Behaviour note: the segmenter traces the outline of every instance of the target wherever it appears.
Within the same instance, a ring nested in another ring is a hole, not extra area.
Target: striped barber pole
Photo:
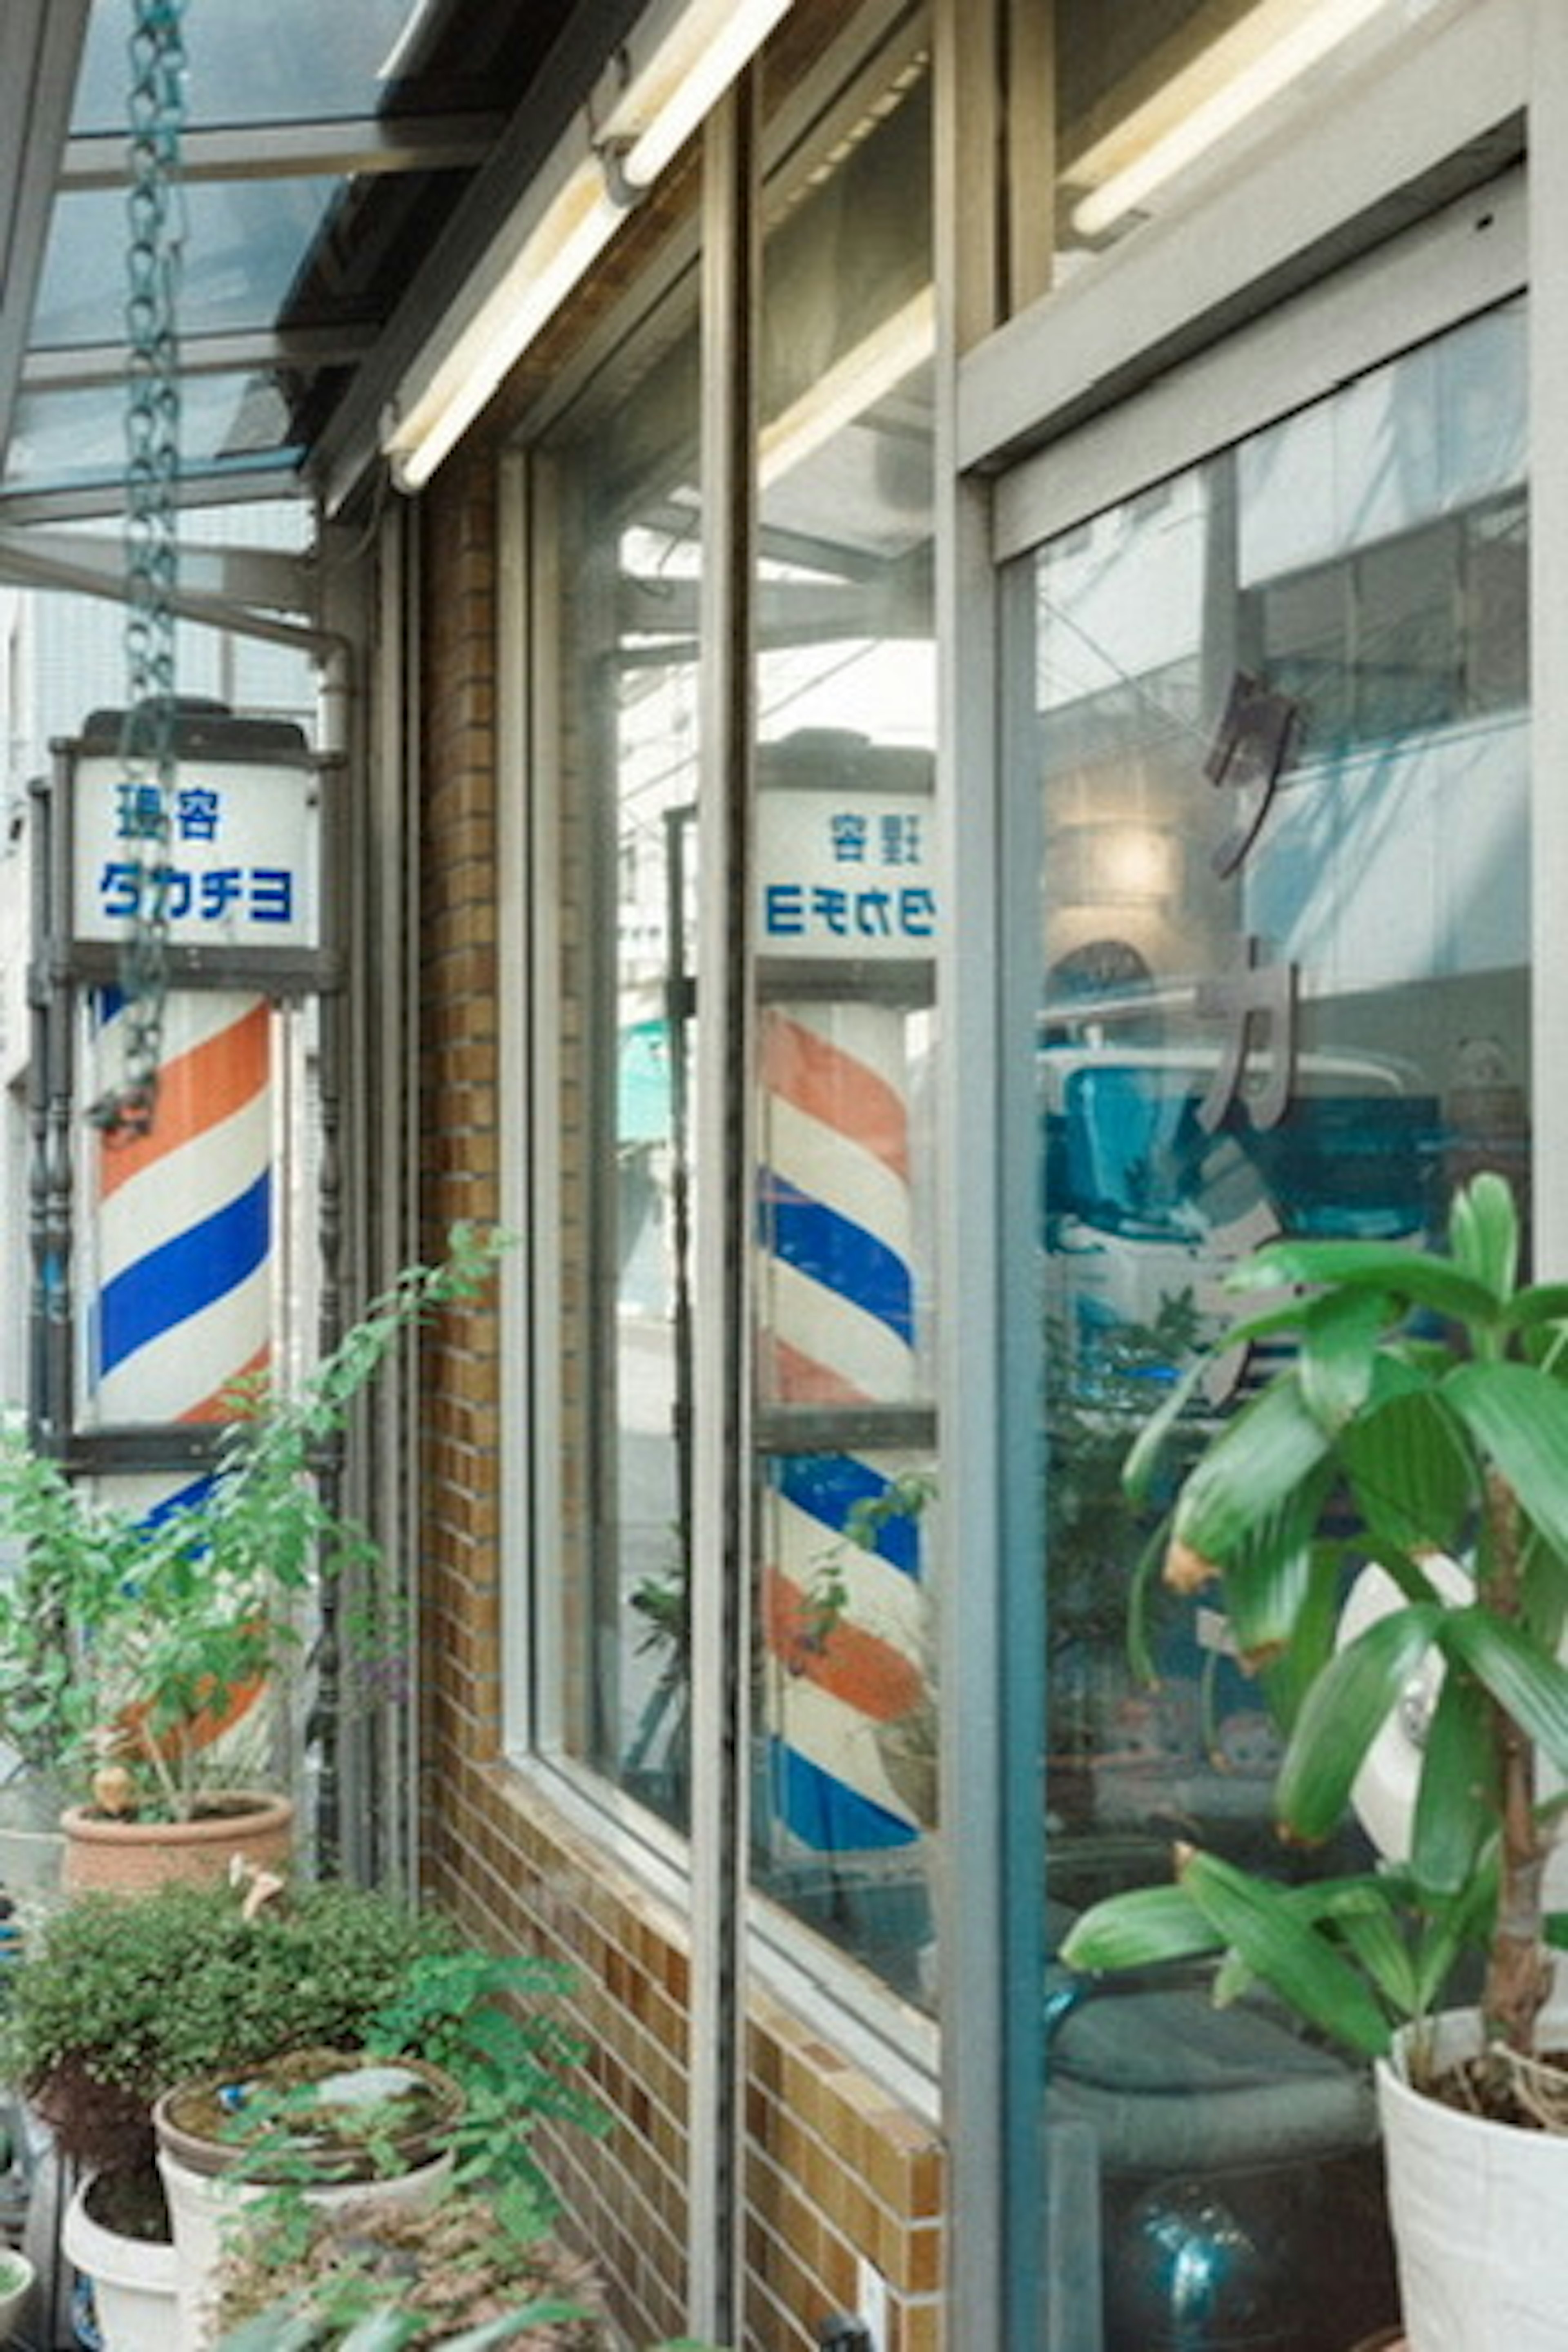
[[[150,1132],[121,1143],[95,1138],[94,1276],[88,1325],[86,1421],[100,1426],[209,1423],[231,1417],[236,1385],[266,1373],[272,1359],[275,1151],[271,1012],[266,1000],[249,993],[187,991],[168,997],[155,1121]],[[100,1480],[101,1496],[160,1518],[199,1498],[207,1482],[203,1475],[129,1473]],[[197,1748],[245,1738],[262,1689],[258,1684],[235,1692],[222,1716],[203,1717],[188,1735]],[[94,1046],[105,1068],[114,1062],[120,1000],[108,992],[95,1003]]]
[[[271,1358],[274,1142],[270,1014],[266,1000],[247,993],[187,991],[169,997],[156,1119],[150,1133],[123,1143],[98,1142],[95,1276],[88,1334],[88,1418],[100,1424],[202,1423],[223,1419],[236,1382],[265,1371]],[[118,1003],[102,1003],[98,1043],[111,1054]]]
[[[825,1407],[913,1402],[918,1393],[905,1014],[875,1003],[805,1003],[767,1008],[762,1024],[763,1141],[759,1206],[762,1245],[759,1391],[765,1404]],[[763,1614],[768,1662],[764,1702],[775,1816],[811,1851],[871,1851],[912,1843],[921,1827],[883,1769],[877,1727],[906,1714],[921,1697],[921,1529],[918,1516],[894,1510],[880,1522],[869,1545],[855,1538],[859,1515],[883,1500],[913,1457],[846,1451],[771,1457],[763,1504]]]

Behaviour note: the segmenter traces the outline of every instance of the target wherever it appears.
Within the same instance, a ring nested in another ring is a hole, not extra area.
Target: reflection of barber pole
[[[763,1027],[761,1394],[765,1405],[825,1408],[910,1402],[916,1393],[905,1015],[886,1005],[841,1002],[770,1008]],[[763,1505],[763,1611],[769,1661],[766,1705],[776,1814],[804,1843],[820,1851],[885,1848],[912,1841],[920,1826],[884,1770],[878,1727],[907,1717],[921,1699],[919,1517],[890,1511],[861,1543],[856,1535],[909,1460],[882,1454],[816,1452],[772,1456]]]
[[[238,1381],[266,1370],[271,1346],[272,1103],[269,1013],[265,999],[228,992],[183,992],[169,997],[155,1123],[146,1136],[99,1146],[95,1285],[89,1336],[89,1407],[94,1422],[115,1424],[212,1421],[225,1418],[225,1400]],[[113,1009],[98,1033],[112,1051]]]

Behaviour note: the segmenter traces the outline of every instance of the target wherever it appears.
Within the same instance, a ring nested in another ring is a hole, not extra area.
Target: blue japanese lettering
[[[801,886],[794,884],[771,884],[764,893],[764,931],[771,936],[799,936],[805,930],[804,895]]]
[[[293,918],[293,875],[289,869],[254,868],[250,877],[249,913],[257,922],[289,923]]]

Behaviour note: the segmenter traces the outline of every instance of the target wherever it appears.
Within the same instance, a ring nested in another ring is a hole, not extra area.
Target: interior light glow
[[[414,492],[425,484],[612,238],[628,204],[647,191],[787,12],[794,0],[655,0],[632,29],[616,66],[606,74],[606,94],[562,141],[533,180],[494,249],[404,379],[383,421],[382,444],[399,488]]]
[[[931,356],[935,348],[935,310],[933,291],[928,286],[837,362],[781,415],[763,426],[760,437],[760,482],[764,492],[898,385],[916,366]]]
[[[1300,77],[1317,65],[1387,7],[1390,0],[1319,0],[1299,20],[1280,30],[1235,71],[1078,202],[1071,215],[1073,228],[1085,238],[1102,235],[1177,175],[1204,157]]]

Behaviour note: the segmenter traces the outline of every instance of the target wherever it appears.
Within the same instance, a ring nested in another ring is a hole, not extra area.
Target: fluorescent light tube
[[[626,181],[638,191],[652,184],[787,12],[793,0],[710,0],[689,7],[637,85],[616,109],[607,128],[611,135],[630,139],[622,162]]]
[[[1142,205],[1145,199],[1206,154],[1305,72],[1321,62],[1386,6],[1388,0],[1321,0],[1300,22],[1279,33],[1264,49],[1135,156],[1078,202],[1072,212],[1073,227],[1085,238],[1101,235]]]
[[[578,126],[563,140],[525,193],[506,231],[516,246],[510,259],[499,258],[504,235],[441,321],[401,385],[383,424],[382,444],[400,488],[416,491],[426,481],[615,235],[627,200],[636,201],[690,136],[788,10],[794,0],[652,0],[625,45],[628,69],[600,114],[590,113],[592,140]],[[613,176],[605,158],[617,159]]]
[[[398,487],[410,493],[422,488],[610,240],[625,215],[609,195],[595,158],[582,165],[544,211],[465,329],[458,332],[408,405],[395,404],[384,425],[383,440]]]

